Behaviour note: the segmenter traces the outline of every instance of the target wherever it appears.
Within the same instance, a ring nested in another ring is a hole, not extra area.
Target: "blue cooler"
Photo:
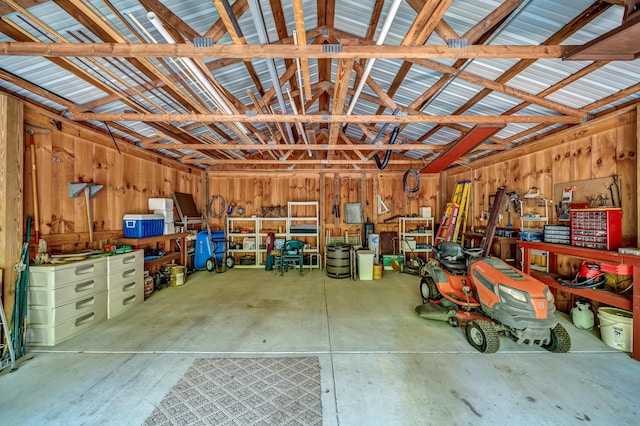
[[[143,238],[163,235],[164,229],[164,218],[162,215],[150,214],[125,214],[123,220],[123,229],[125,238]]]
[[[211,240],[209,240],[209,235],[207,231],[201,231],[197,234],[194,259],[194,268],[198,270],[206,268],[206,262],[208,259],[213,257],[213,253],[215,252],[216,262],[221,262],[226,248],[225,243],[224,231],[220,230],[211,231]]]

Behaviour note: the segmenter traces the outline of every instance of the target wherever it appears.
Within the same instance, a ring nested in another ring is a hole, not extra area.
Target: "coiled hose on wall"
[[[226,202],[222,195],[213,195],[210,200],[208,206],[208,211],[209,217],[221,218],[226,212]],[[218,201],[220,208],[218,211],[214,211],[214,202]]]
[[[419,176],[420,172],[418,170],[410,168],[405,173],[403,177],[404,194],[406,198],[410,200],[414,200],[414,199],[418,198],[418,193],[420,186],[420,180]],[[409,186],[408,180],[409,176],[413,176],[414,182],[415,182],[413,187]]]

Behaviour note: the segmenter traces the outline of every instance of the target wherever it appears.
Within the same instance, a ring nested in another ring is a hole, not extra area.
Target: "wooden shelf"
[[[145,269],[152,271],[157,269],[161,265],[177,260],[180,265],[187,266],[187,261],[186,242],[186,237],[191,234],[185,232],[181,233],[177,233],[150,237],[132,238],[119,238],[118,243],[133,245],[136,249],[142,246],[152,246],[156,244],[170,242],[169,246],[165,246],[165,250],[166,254],[162,257],[144,262]],[[170,243],[179,240],[180,240],[181,251],[176,251],[175,243]]]
[[[159,266],[169,263],[173,262],[175,260],[180,260],[181,254],[180,252],[172,252],[166,254],[162,257],[144,262],[145,269],[151,270],[155,270]]]
[[[523,248],[523,272],[531,275],[553,288],[561,290],[618,308],[631,311],[633,319],[633,341],[632,358],[640,361],[640,286],[636,285],[640,283],[640,256],[624,254],[614,251],[610,251],[577,247],[569,245],[553,244],[549,243],[518,241],[519,246]],[[632,298],[606,291],[591,289],[582,289],[563,286],[557,282],[557,255],[561,255],[599,262],[608,262],[627,265],[632,267],[633,273],[632,277],[634,284]],[[545,251],[549,253],[548,263],[550,273],[531,272],[530,255],[533,250]]]
[[[186,237],[189,233],[177,233],[171,234],[149,237],[135,238],[118,238],[118,242],[123,244],[136,245],[141,245],[152,244],[169,240],[173,240]]]
[[[602,303],[621,309],[632,311],[632,301],[630,298],[609,291],[596,289],[586,289],[574,288],[562,285],[557,281],[560,275],[551,273],[537,272],[531,272],[530,275],[546,284],[550,287],[569,292],[578,296],[592,300],[596,300]]]

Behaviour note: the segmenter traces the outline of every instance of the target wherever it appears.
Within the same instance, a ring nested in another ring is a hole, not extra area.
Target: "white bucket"
[[[609,346],[626,352],[630,352],[632,348],[632,313],[628,311],[611,307],[602,307],[598,309],[598,316],[600,323],[601,340]]]

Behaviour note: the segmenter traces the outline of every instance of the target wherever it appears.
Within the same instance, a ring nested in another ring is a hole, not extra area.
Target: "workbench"
[[[564,291],[617,308],[633,312],[633,341],[632,358],[640,361],[640,285],[640,256],[622,254],[616,251],[610,251],[577,247],[568,245],[555,244],[539,242],[532,242],[518,241],[519,246],[523,248],[523,271],[546,284],[551,288]],[[557,266],[557,258],[561,255],[599,262],[608,262],[627,265],[633,268],[632,279],[634,283],[632,297],[603,290],[575,288],[564,286],[558,283]],[[532,270],[530,266],[530,257],[532,249],[549,252],[548,264],[549,268],[549,273]]]
[[[520,267],[520,254],[517,245],[520,239],[516,237],[507,237],[495,235],[493,238],[491,252],[489,252],[515,267]],[[464,238],[467,243],[465,245],[469,248],[479,247],[480,244],[485,235],[484,233],[467,232],[463,234]]]

